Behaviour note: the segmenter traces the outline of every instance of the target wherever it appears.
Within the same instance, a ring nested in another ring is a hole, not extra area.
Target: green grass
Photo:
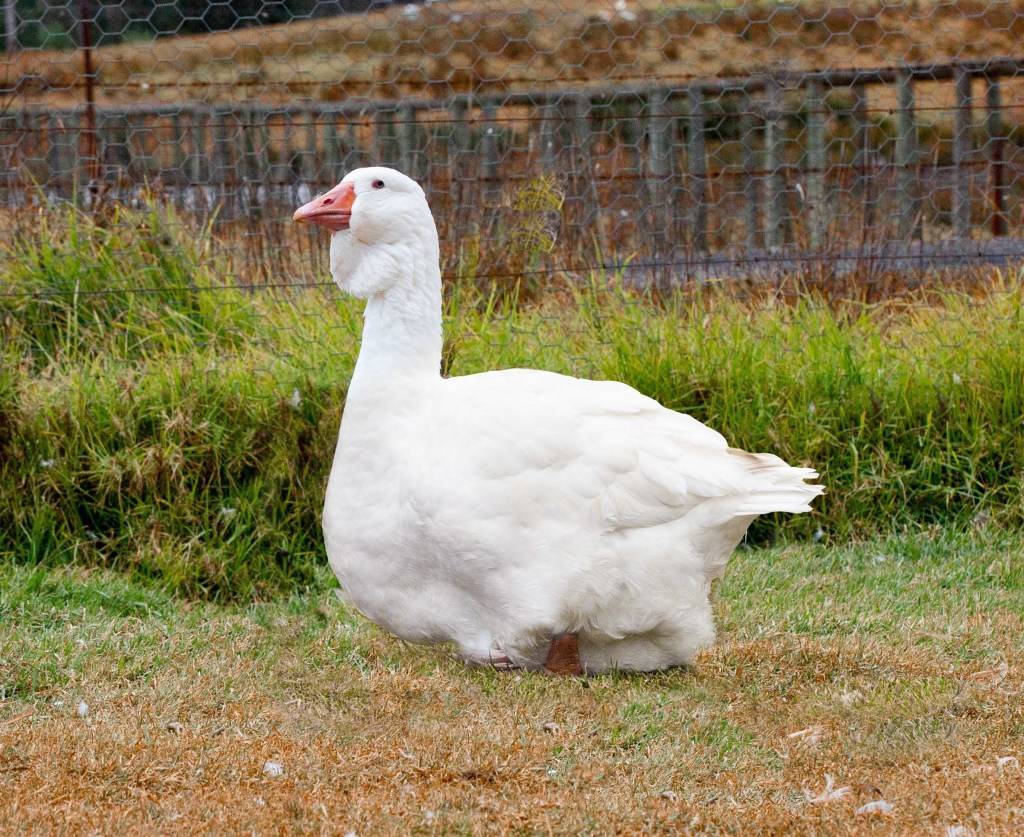
[[[67,209],[40,215],[36,226],[6,247],[0,267],[0,317],[4,340],[0,382],[0,558],[17,564],[114,567],[191,597],[249,600],[313,583],[323,558],[318,516],[345,395],[358,347],[360,305],[331,289],[246,291],[223,286],[241,283],[221,244],[155,206],[142,212],[119,211],[99,224]],[[984,519],[1006,528],[1024,522],[1024,347],[1022,274],[993,274],[983,293],[938,292],[871,307],[807,294],[794,303],[771,296],[740,302],[725,290],[691,294],[645,294],[615,290],[615,277],[598,276],[525,295],[516,287],[481,287],[464,263],[448,289],[446,363],[453,375],[518,365],[625,381],[674,409],[686,411],[724,432],[733,444],[819,467],[828,490],[812,516],[760,520],[751,533],[753,543],[806,539],[820,528],[827,544],[934,526],[962,530]]]

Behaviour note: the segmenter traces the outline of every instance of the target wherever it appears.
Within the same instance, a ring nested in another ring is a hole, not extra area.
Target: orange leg
[[[566,633],[555,636],[552,640],[544,666],[545,670],[552,674],[566,676],[577,676],[582,674],[583,670],[579,659],[578,638],[575,633]]]

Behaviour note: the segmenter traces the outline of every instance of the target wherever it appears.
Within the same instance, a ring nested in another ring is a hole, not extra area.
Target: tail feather
[[[776,512],[799,513],[811,511],[810,501],[824,493],[824,486],[803,482],[801,480],[814,477],[804,477],[787,483],[779,483],[755,490],[736,506],[734,513],[737,516],[766,514]],[[797,472],[808,469],[792,469]]]
[[[776,512],[799,513],[811,511],[810,501],[824,492],[824,486],[806,481],[816,479],[820,476],[815,469],[792,467],[774,454],[752,453],[731,449],[731,453],[742,458],[751,474],[763,479],[766,483],[754,489],[735,507],[734,516],[758,515]]]

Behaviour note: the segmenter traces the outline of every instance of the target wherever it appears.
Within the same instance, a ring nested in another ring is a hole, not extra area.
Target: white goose
[[[440,374],[442,340],[439,250],[435,224],[421,186],[396,170],[375,166],[352,171],[333,189],[296,210],[294,218],[331,229],[330,270],[340,289],[367,300],[361,349],[349,389],[325,503],[323,525],[329,561],[349,601],[373,621],[412,643],[452,642],[467,662],[574,674],[612,669],[649,670],[687,663],[715,638],[708,590],[756,515],[772,512],[805,512],[823,488],[804,481],[817,477],[815,470],[791,467],[776,456],[731,449],[721,435],[691,417],[667,409],[622,383],[584,380],[537,370],[513,369],[444,379]]]

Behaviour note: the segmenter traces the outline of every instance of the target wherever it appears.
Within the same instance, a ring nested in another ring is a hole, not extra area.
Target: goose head
[[[351,171],[333,188],[297,209],[292,220],[322,226],[331,232],[330,268],[333,279],[341,289],[363,299],[383,293],[417,273],[416,266],[425,264],[431,272],[437,269],[438,248],[436,227],[423,190],[415,181],[398,171],[387,167],[367,167]]]

